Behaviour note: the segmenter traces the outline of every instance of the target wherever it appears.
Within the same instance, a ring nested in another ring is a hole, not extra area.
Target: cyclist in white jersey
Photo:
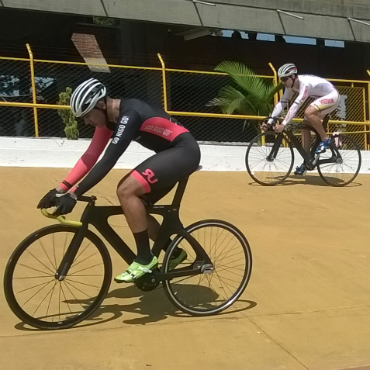
[[[322,119],[325,115],[334,111],[339,106],[340,95],[333,85],[328,81],[322,78],[311,75],[298,75],[296,65],[289,63],[280,67],[278,71],[278,75],[285,88],[282,99],[277,103],[267,123],[271,125],[286,107],[295,93],[299,93],[297,97],[294,101],[281,125],[276,125],[274,129],[277,133],[283,131],[285,125],[289,124],[308,97],[312,97],[317,98],[306,108],[304,119],[305,123],[310,125],[319,133],[321,140],[320,144],[315,154],[324,153],[328,147],[330,142],[330,138],[326,133],[322,124]],[[310,130],[302,130],[302,139],[304,149],[309,152],[311,143]],[[295,175],[304,175],[307,170],[304,164],[296,168]]]

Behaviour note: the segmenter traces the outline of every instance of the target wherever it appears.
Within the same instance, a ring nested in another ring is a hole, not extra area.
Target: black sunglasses
[[[279,79],[283,82],[286,82],[290,77],[282,77]]]

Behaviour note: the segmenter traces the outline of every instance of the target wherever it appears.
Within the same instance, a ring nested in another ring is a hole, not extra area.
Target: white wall
[[[90,139],[69,140],[57,138],[16,138],[0,137],[0,166],[25,167],[54,167],[66,168],[73,167],[76,162],[86,149],[90,143]],[[233,170],[231,171],[245,170],[244,158],[246,149],[246,146],[227,146],[201,145],[202,157],[201,163],[204,170],[224,171]],[[154,154],[133,141],[114,167],[116,168],[131,169],[144,160]]]
[[[56,138],[16,138],[0,137],[0,166],[21,167],[43,167],[72,168],[91,141],[87,139],[71,140]],[[202,159],[201,160],[202,169],[209,171],[246,171],[245,160],[246,146],[238,145],[211,145],[201,144]],[[116,164],[115,168],[131,169],[154,153],[144,148],[139,144],[132,142],[129,147]],[[370,151],[362,151],[362,156],[363,162],[360,173],[370,173]],[[301,159],[299,155],[296,155],[296,165],[301,165]]]

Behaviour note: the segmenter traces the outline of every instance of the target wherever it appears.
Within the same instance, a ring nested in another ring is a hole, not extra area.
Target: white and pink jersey
[[[289,102],[292,98],[294,94],[298,92],[298,95],[288,112],[283,122],[284,125],[288,124],[295,116],[302,105],[309,97],[318,99],[311,103],[319,110],[329,110],[332,106],[334,111],[339,102],[339,93],[331,83],[325,79],[311,75],[299,75],[299,88],[286,88],[282,98],[275,107],[272,113],[272,117],[279,117],[281,113],[286,107]]]

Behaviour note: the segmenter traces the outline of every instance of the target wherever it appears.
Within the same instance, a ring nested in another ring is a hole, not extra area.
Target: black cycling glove
[[[43,208],[49,208],[55,206],[56,199],[56,195],[60,193],[55,189],[52,189],[40,200],[37,206],[38,209]]]
[[[66,193],[64,194],[58,194],[56,197],[56,208],[53,214],[57,216],[66,214],[71,213],[77,201],[77,196],[73,193]]]

